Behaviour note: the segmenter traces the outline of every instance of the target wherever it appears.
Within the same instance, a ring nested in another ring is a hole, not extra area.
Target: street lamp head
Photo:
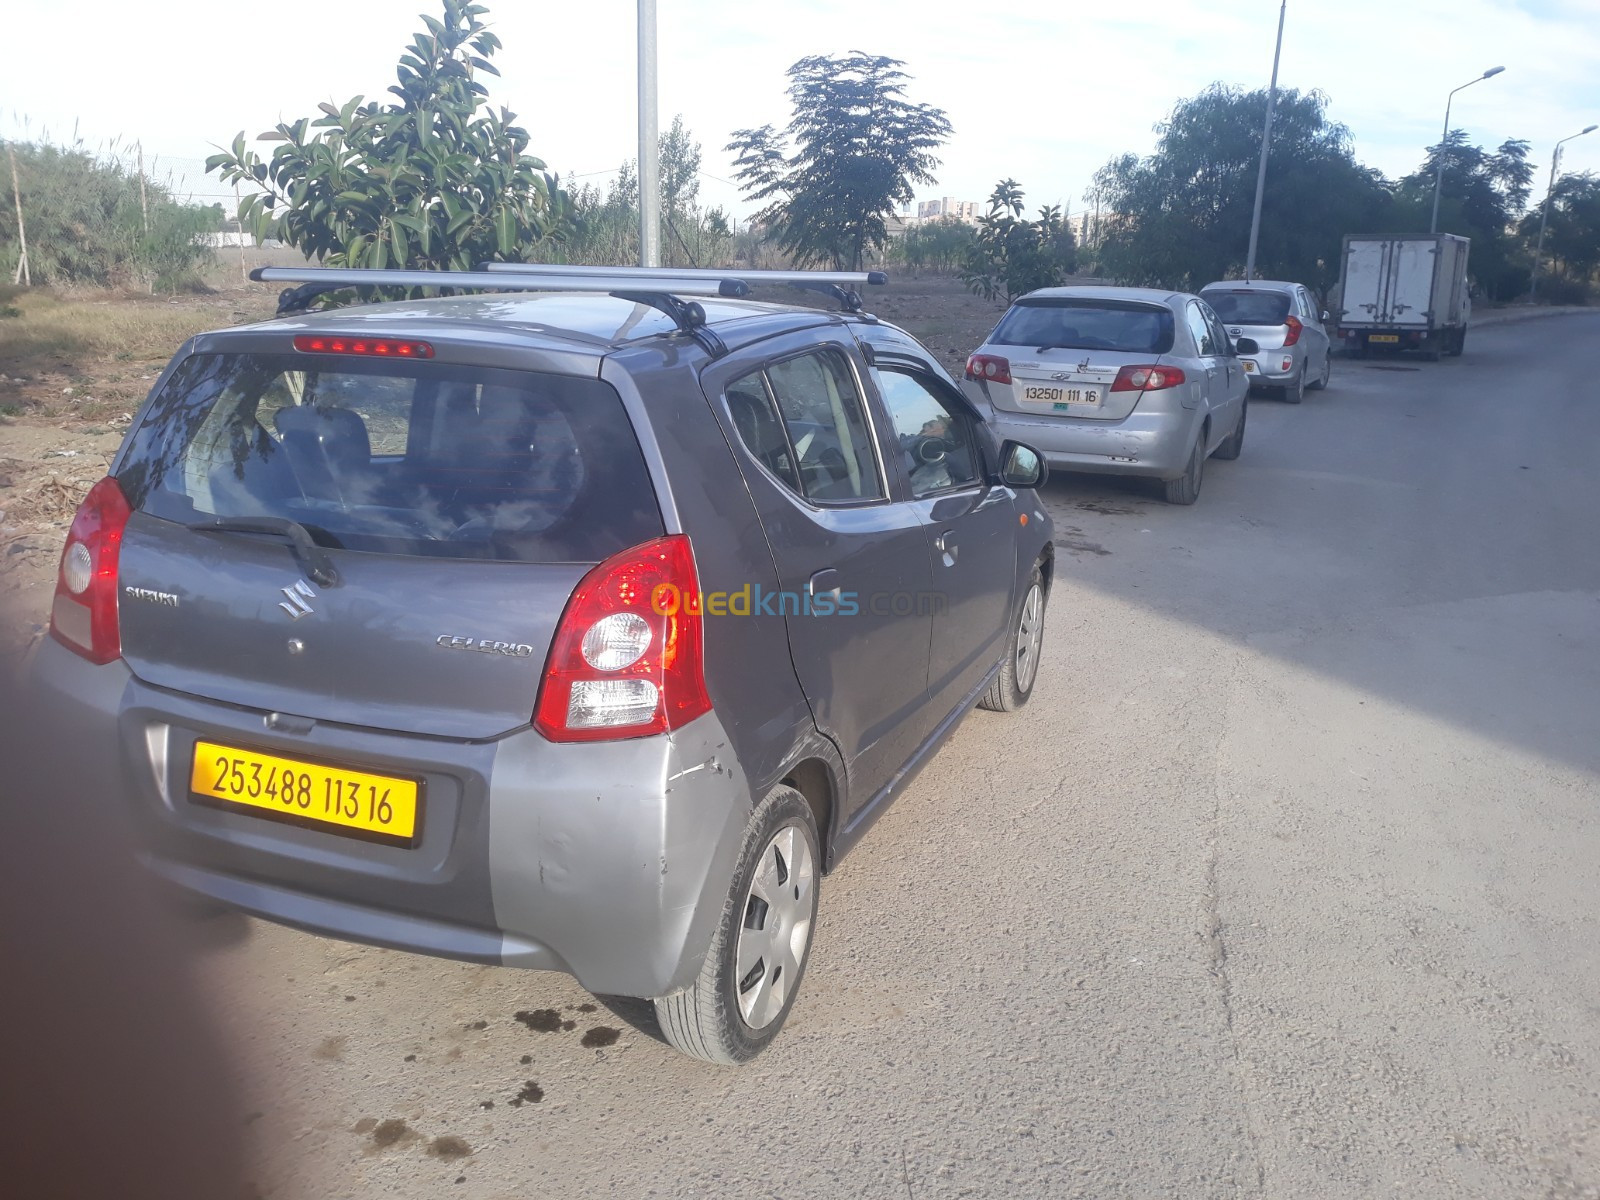
[[[1592,124],[1580,131],[1579,136],[1595,131],[1599,126]]]
[[[1505,66],[1496,66],[1484,72],[1481,78],[1486,79],[1497,75],[1505,70]]]

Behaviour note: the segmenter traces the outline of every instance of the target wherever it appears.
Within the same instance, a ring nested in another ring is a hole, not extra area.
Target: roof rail
[[[630,279],[732,279],[751,286],[782,285],[831,296],[839,301],[844,311],[856,313],[862,311],[862,300],[854,285],[886,285],[888,275],[880,271],[793,271],[708,268],[645,268],[502,262],[479,263],[479,269],[491,273],[602,279],[626,277]]]
[[[724,343],[706,327],[706,311],[698,302],[682,300],[682,294],[738,298],[747,295],[750,287],[740,280],[715,273],[689,275],[670,272],[623,272],[602,277],[572,274],[491,275],[483,271],[447,271],[394,269],[299,267],[257,267],[249,275],[255,281],[300,283],[299,287],[285,289],[279,296],[277,316],[304,311],[317,296],[350,287],[389,287],[503,291],[572,291],[605,294],[654,307],[669,316],[680,331],[693,335],[714,357],[727,353]]]

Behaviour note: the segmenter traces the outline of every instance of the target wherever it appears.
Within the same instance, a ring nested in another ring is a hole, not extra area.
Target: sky
[[[934,186],[919,189],[919,200],[945,196],[981,202],[1003,176],[1019,181],[1031,205],[1053,203],[1078,213],[1093,172],[1114,154],[1152,150],[1156,125],[1176,102],[1215,82],[1264,88],[1270,75],[1279,0],[894,0],[658,0],[660,125],[679,113],[703,147],[701,201],[747,216],[724,146],[735,129],[788,120],[784,70],[803,55],[862,51],[904,59],[909,98],[945,108],[954,129]],[[0,75],[0,138],[138,142],[155,168],[204,201],[222,198],[222,185],[201,175],[200,160],[241,131],[252,137],[282,120],[316,115],[317,102],[384,94],[399,53],[437,0],[275,0],[271,5],[219,4],[212,0],[49,0],[0,0],[0,25],[14,49]],[[1288,0],[1279,85],[1325,92],[1332,117],[1350,127],[1358,159],[1392,177],[1411,172],[1441,133],[1447,92],[1496,65],[1506,72],[1455,95],[1451,124],[1482,145],[1526,137],[1536,169],[1535,203],[1542,197],[1555,141],[1600,120],[1600,0]],[[493,100],[510,108],[532,135],[532,150],[568,182],[604,182],[637,148],[634,1],[600,0],[558,4],[483,0],[505,48],[494,57],[503,78],[487,80]],[[1599,130],[1565,146],[1562,171],[1600,170]]]

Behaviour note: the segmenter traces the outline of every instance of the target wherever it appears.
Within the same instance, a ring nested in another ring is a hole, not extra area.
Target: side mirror
[[[1048,468],[1042,455],[1035,449],[1025,444],[1007,440],[1002,447],[1001,456],[1002,460],[1001,481],[1009,487],[1020,489],[1041,487],[1048,477]]]
[[[1234,342],[1234,349],[1236,354],[1251,355],[1259,353],[1260,347],[1257,341],[1248,337],[1241,337]]]

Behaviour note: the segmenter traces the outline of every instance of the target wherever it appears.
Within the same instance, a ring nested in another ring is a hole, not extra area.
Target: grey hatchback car
[[[1242,448],[1246,425],[1248,384],[1238,355],[1257,349],[1248,338],[1232,343],[1213,310],[1199,297],[1164,290],[1102,286],[1044,288],[1017,298],[966,365],[968,391],[988,408],[1001,435],[1038,447],[1052,466],[1071,471],[1124,474],[1159,479],[1167,502],[1192,505],[1198,497],[1207,458],[1236,459]]]
[[[1034,690],[1053,565],[1052,526],[1032,490],[1046,470],[1036,451],[999,440],[933,358],[905,332],[870,317],[722,298],[746,286],[685,275],[557,279],[456,272],[420,281],[533,294],[464,295],[300,313],[194,338],[176,354],[72,524],[60,566],[51,629],[32,666],[34,693],[50,728],[76,748],[61,783],[130,813],[149,868],[188,893],[324,935],[485,963],[568,972],[592,992],[652,999],[667,1040],[711,1062],[745,1062],[773,1039],[793,1004],[811,946],[820,880],[862,836],[972,706],[1014,710]],[[341,282],[390,282],[379,272],[259,271],[322,292]]]

